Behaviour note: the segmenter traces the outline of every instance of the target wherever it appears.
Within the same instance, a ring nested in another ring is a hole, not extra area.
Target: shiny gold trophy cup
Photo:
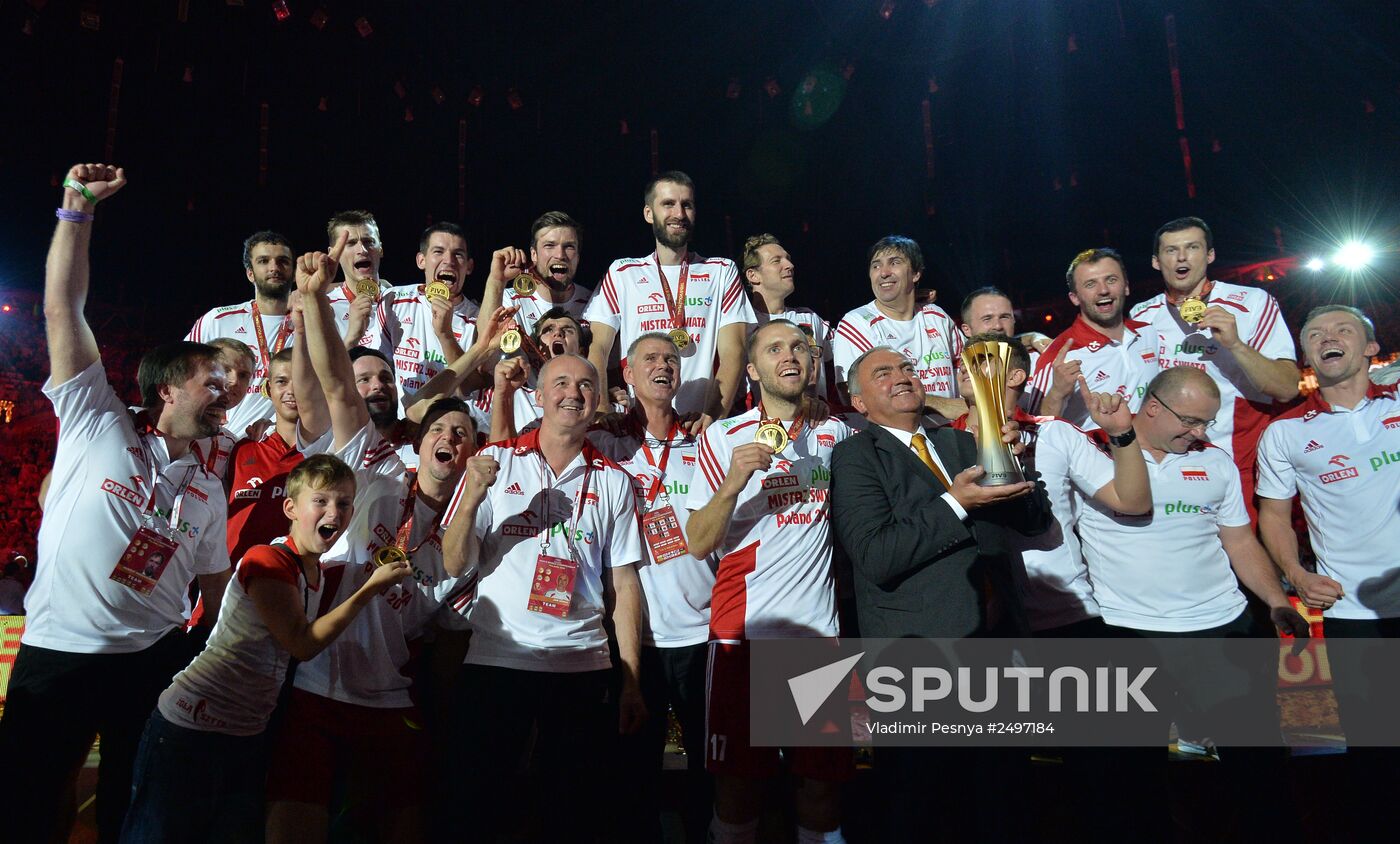
[[[1002,486],[1023,482],[1025,478],[1010,445],[1001,441],[1001,428],[1007,423],[1008,411],[1005,401],[1007,375],[1012,350],[1008,343],[997,341],[983,341],[966,346],[962,354],[962,362],[973,388],[978,425],[977,439],[978,451],[978,463],[986,473],[977,483],[981,486]]]

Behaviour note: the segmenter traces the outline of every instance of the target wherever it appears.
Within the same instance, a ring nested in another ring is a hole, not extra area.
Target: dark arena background
[[[137,360],[151,346],[183,338],[200,314],[250,294],[240,261],[243,238],[262,228],[287,234],[296,254],[325,247],[325,221],[339,209],[368,208],[380,222],[384,279],[396,286],[422,280],[414,261],[419,232],[436,221],[461,223],[476,266],[463,292],[480,299],[493,249],[529,245],[530,222],[547,209],[564,209],[582,224],[580,283],[595,289],[614,258],[650,254],[653,238],[642,216],[644,185],[659,172],[682,169],[696,181],[696,251],[737,260],[748,235],[773,232],[796,262],[795,304],[813,308],[831,323],[871,298],[866,249],[885,234],[905,234],[921,244],[927,266],[919,285],[956,319],[965,293],[992,284],[1011,294],[1019,330],[1059,335],[1078,314],[1065,295],[1064,270],[1079,251],[1108,245],[1124,254],[1132,305],[1164,289],[1151,264],[1153,230],[1172,217],[1199,216],[1213,227],[1217,258],[1209,277],[1268,289],[1293,332],[1316,304],[1355,304],[1376,320],[1381,365],[1394,360],[1400,332],[1400,23],[1394,3],[1368,0],[814,0],[408,2],[376,0],[0,0],[0,562],[7,578],[28,585],[37,555],[38,485],[53,463],[56,419],[40,388],[48,374],[42,303],[45,258],[64,175],[75,161],[120,164],[130,180],[121,197],[96,213],[87,314],[118,393],[135,404]],[[1331,840],[1337,753],[1297,756],[1275,783],[1278,801],[1297,804],[1308,840]],[[1172,770],[1173,793],[1156,819],[1183,842],[1249,835],[1196,824],[1192,806],[1215,788],[1211,766],[1186,760]],[[1038,840],[1060,840],[1059,761],[1048,754],[1031,765],[1027,811],[1043,818]],[[862,766],[845,799],[848,840],[873,842],[868,770]],[[96,751],[80,777],[73,841],[92,841]],[[13,606],[0,620],[0,708],[25,619]],[[1335,708],[1317,698],[1283,709],[1299,728],[1336,729]],[[662,798],[676,816],[682,763],[671,746]],[[790,822],[768,816],[763,839],[783,841]],[[12,777],[23,777],[25,759],[2,759]],[[336,826],[338,840],[374,840]],[[670,816],[667,840],[684,841]]]

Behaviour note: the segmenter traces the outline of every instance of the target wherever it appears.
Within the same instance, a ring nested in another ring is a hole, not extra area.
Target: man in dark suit
[[[1045,531],[1051,519],[1048,499],[1032,480],[994,488],[976,485],[984,470],[977,466],[977,443],[972,435],[946,427],[926,432],[920,425],[924,392],[911,363],[892,350],[877,347],[859,358],[848,379],[854,406],[870,420],[867,429],[837,446],[833,456],[832,509],[837,535],[851,558],[860,630],[862,636],[896,638],[908,636],[958,638],[980,635],[1016,635],[1024,632],[1023,616],[1012,573],[1012,557],[1003,532],[1007,526],[1029,536]],[[1010,426],[1002,430],[1006,441],[1015,442],[1016,430]]]
[[[853,405],[870,421],[866,430],[837,445],[833,455],[831,510],[836,533],[852,561],[859,633],[870,638],[1013,636],[1027,632],[1013,576],[1013,555],[1003,532],[1008,526],[1031,536],[1047,529],[1052,518],[1046,493],[1032,480],[1000,487],[981,487],[975,437],[946,427],[929,432],[922,428],[923,389],[911,363],[893,349],[876,348],[859,357],[847,372]],[[885,799],[881,814],[885,833],[879,840],[981,841],[1018,839],[1005,798],[1017,792],[1026,766],[1025,754],[984,748],[951,750],[878,747],[875,760],[876,787]],[[1003,440],[1014,443],[1018,430],[1007,425]]]

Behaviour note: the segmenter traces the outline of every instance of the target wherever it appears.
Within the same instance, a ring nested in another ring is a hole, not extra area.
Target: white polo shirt
[[[1020,552],[1027,578],[1025,608],[1030,627],[1037,631],[1057,627],[1101,615],[1075,528],[1083,502],[1114,479],[1113,459],[1104,450],[1107,446],[1089,434],[1060,419],[1044,419],[1033,425],[1023,424],[1023,432],[1030,428],[1035,440],[1028,450],[1031,467],[1045,485],[1054,520],[1049,531],[1031,538],[1014,531],[1006,532],[1010,543]]]
[[[1026,395],[1030,397],[1031,413],[1038,413],[1044,396],[1052,387],[1054,378],[1054,360],[1067,346],[1066,359],[1081,361],[1081,371],[1090,389],[1097,393],[1114,393],[1126,399],[1130,410],[1136,413],[1143,401],[1147,386],[1159,371],[1157,360],[1157,335],[1150,324],[1125,318],[1122,340],[1115,340],[1103,333],[1080,314],[1066,331],[1061,333],[1038,359],[1038,365]],[[1083,430],[1093,430],[1098,427],[1089,414],[1077,385],[1072,388],[1058,416]]]
[[[810,330],[809,338],[813,344],[820,348],[821,357],[813,361],[816,372],[816,395],[825,398],[828,394],[828,387],[825,364],[833,361],[832,330],[828,322],[814,311],[807,308],[789,308],[778,314],[755,311],[755,323],[750,326],[747,333],[749,337],[760,327],[773,319],[785,319]],[[758,384],[750,378],[750,404],[756,404],[760,397]]]
[[[631,477],[588,442],[562,474],[555,476],[540,451],[538,429],[506,443],[488,445],[478,453],[496,458],[501,468],[476,512],[475,535],[481,541],[480,572],[476,597],[467,614],[474,635],[465,662],[524,670],[567,673],[608,669],[611,665],[605,621],[603,569],[638,564],[643,556]],[[577,562],[572,603],[564,618],[528,610],[534,575],[541,554]],[[464,478],[445,512],[443,530],[447,530],[464,493]]]
[[[1204,630],[1227,624],[1241,614],[1246,602],[1219,536],[1219,527],[1249,526],[1238,470],[1224,450],[1209,445],[1181,454],[1167,454],[1160,463],[1144,450],[1153,499],[1153,512],[1142,516],[1121,515],[1089,498],[1080,510],[1079,535],[1102,619],[1111,625],[1147,630],[1178,632]]]
[[[707,393],[717,371],[717,342],[719,330],[731,324],[754,323],[754,314],[733,261],[721,258],[706,259],[693,252],[688,255],[686,301],[684,307],[686,328],[691,334],[691,343],[681,351],[681,384],[674,401],[675,410],[681,414],[705,411]],[[672,331],[673,323],[660,285],[664,282],[674,302],[682,266],[659,267],[656,253],[646,258],[625,258],[614,261],[599,288],[584,310],[584,318],[617,330],[617,347],[624,355],[631,342],[644,333]]]
[[[393,346],[392,354],[400,399],[416,392],[448,366],[444,351],[432,325],[432,306],[422,291],[422,285],[408,285],[391,288],[386,294],[382,304],[386,327]],[[465,298],[454,306],[452,321],[454,337],[464,350],[474,342],[477,305]]]
[[[364,334],[358,344],[378,350],[392,359],[393,351],[393,340],[388,330],[384,297],[393,289],[387,282],[380,279],[380,300],[371,311]],[[350,308],[356,294],[345,281],[333,286],[327,295],[334,316],[337,335],[343,337],[348,329]]]
[[[1163,369],[1186,364],[1206,371],[1221,389],[1221,406],[1209,435],[1211,442],[1233,456],[1241,470],[1252,474],[1257,439],[1271,420],[1270,408],[1275,403],[1271,397],[1254,387],[1233,355],[1216,341],[1211,331],[1182,321],[1177,308],[1167,303],[1165,294],[1159,294],[1135,307],[1132,313],[1134,319],[1151,323],[1159,335],[1158,366]],[[1213,282],[1205,300],[1208,306],[1220,306],[1235,316],[1239,336],[1266,358],[1296,360],[1297,356],[1293,339],[1274,297],[1261,289],[1222,282]]]
[[[642,541],[646,550],[638,569],[645,597],[643,637],[644,644],[665,648],[702,644],[708,640],[711,595],[715,584],[715,559],[697,559],[687,554],[658,564],[647,543]],[[638,511],[643,514],[652,508],[671,506],[683,532],[686,527],[689,512],[685,506],[698,461],[699,441],[678,431],[666,441],[659,441],[644,432],[618,437],[603,431],[591,432],[590,439],[597,448],[631,475]]]
[[[503,304],[507,307],[514,307],[518,309],[515,318],[522,331],[526,334],[532,334],[536,325],[543,314],[556,307],[562,307],[585,326],[589,322],[582,317],[593,292],[582,285],[574,284],[566,291],[567,297],[563,303],[554,303],[544,298],[545,285],[540,283],[530,296],[521,296],[508,286],[503,295]]]
[[[225,427],[242,437],[248,426],[258,421],[275,417],[272,402],[260,392],[268,374],[271,356],[293,342],[294,334],[290,315],[259,315],[268,354],[262,355],[253,318],[253,299],[242,303],[212,309],[198,319],[184,339],[188,341],[206,343],[219,338],[229,338],[241,341],[251,349],[255,358],[255,370],[242,401],[229,412]]]
[[[231,568],[226,546],[226,509],[220,479],[206,467],[207,457],[196,442],[184,456],[171,460],[164,438],[152,431],[137,431],[127,408],[112,389],[100,359],[64,383],[45,382],[43,390],[54,406],[59,429],[51,484],[39,533],[35,578],[25,598],[27,617],[22,644],[73,653],[132,653],[146,649],[171,630],[184,625],[188,615],[188,587],[197,575],[220,573]],[[164,534],[176,495],[189,477],[173,539],[178,545],[151,594],[145,595],[109,578],[143,521],[153,480],[155,489],[155,528]]]
[[[441,529],[435,530],[436,514],[420,495],[416,500],[408,548],[418,548],[409,555],[413,576],[388,588],[359,613],[343,633],[315,658],[300,665],[293,680],[296,688],[342,702],[374,708],[406,708],[412,705],[408,692],[411,681],[403,672],[411,657],[408,642],[422,634],[430,620],[448,629],[465,629],[464,619],[451,604],[474,584],[475,570],[456,578],[448,577],[442,563]],[[375,551],[395,541],[411,481],[392,444],[384,440],[371,422],[336,454],[356,471],[356,506],[349,528],[321,560],[332,607],[351,597],[367,580]]]
[[[954,397],[958,395],[955,368],[964,345],[962,333],[947,313],[935,305],[928,303],[917,308],[913,318],[907,321],[896,321],[883,314],[873,301],[847,313],[837,326],[831,342],[837,383],[846,383],[848,369],[860,355],[878,346],[887,346],[901,353],[915,365],[917,375],[928,395]]]
[[[728,529],[715,552],[721,555],[711,607],[711,640],[730,641],[767,638],[829,637],[837,635],[829,493],[832,449],[853,432],[842,422],[832,417],[814,428],[806,423],[766,470],[755,472],[739,496]],[[694,512],[709,504],[726,476],[734,449],[752,442],[761,419],[758,408],[709,426],[700,440],[699,463],[702,472],[691,487],[685,506]],[[790,428],[793,420],[782,420],[783,427]]]
[[[1340,619],[1400,618],[1400,403],[1395,386],[1372,386],[1364,400],[1351,410],[1330,405],[1316,391],[1286,416],[1268,425],[1258,445],[1257,492],[1263,498],[1286,500],[1299,493],[1319,573],[1340,582],[1345,595],[1324,613]]]

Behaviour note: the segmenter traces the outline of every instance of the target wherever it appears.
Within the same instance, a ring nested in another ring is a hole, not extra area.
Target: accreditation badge
[[[686,541],[673,506],[668,503],[663,506],[651,508],[642,518],[643,536],[651,551],[653,559],[658,565],[688,554]]]
[[[537,563],[532,582],[531,591],[527,604],[527,610],[562,618],[568,615],[578,575],[578,564],[574,561],[541,553],[537,558]]]
[[[109,578],[143,595],[149,595],[155,590],[157,583],[178,549],[178,543],[143,525],[138,529],[116,565]]]

